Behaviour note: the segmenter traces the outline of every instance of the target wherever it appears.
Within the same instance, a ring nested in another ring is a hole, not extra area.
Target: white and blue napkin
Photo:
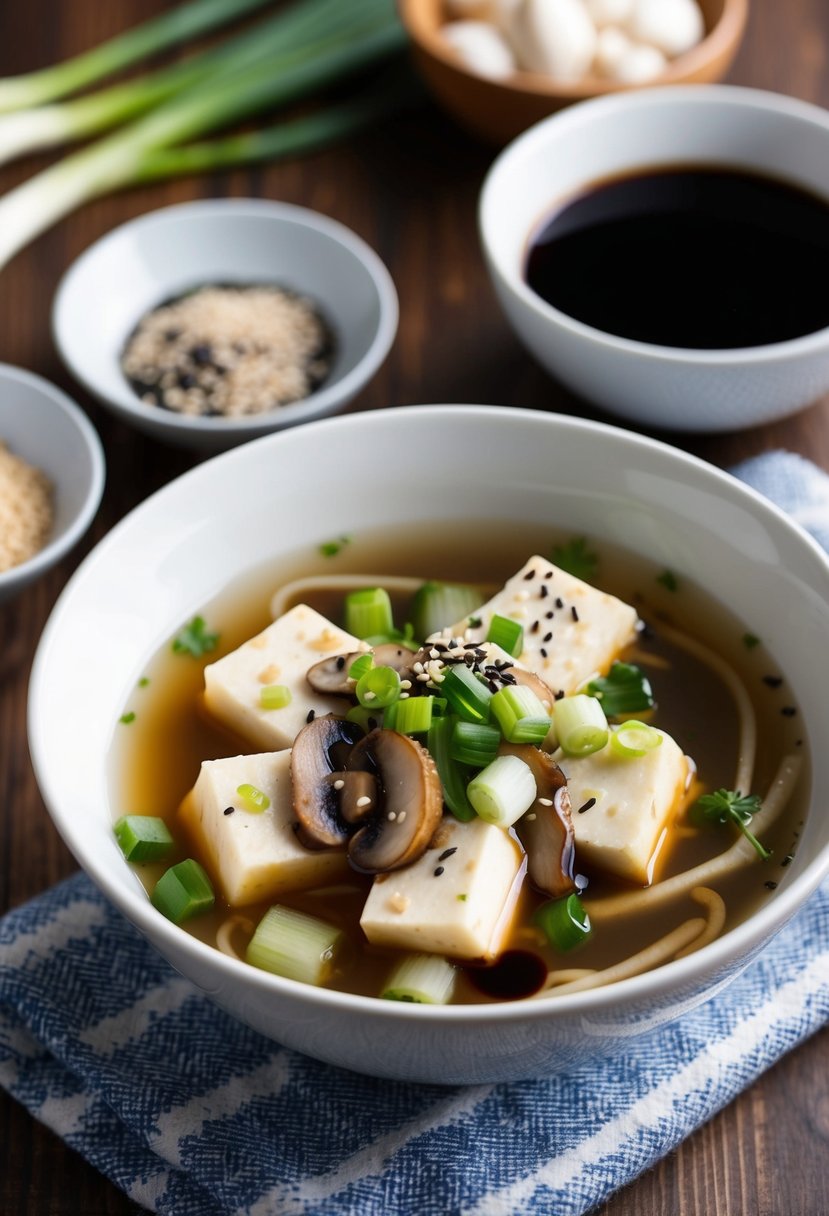
[[[658,1032],[658,1048],[646,1037],[552,1079],[455,1089],[373,1080],[333,1068],[279,1047],[220,1012],[165,963],[82,875],[77,875],[0,920],[0,1084],[137,1203],[164,1216],[509,1216],[579,1216],[664,1156],[785,1053],[829,1021],[829,886],[825,886],[740,978],[702,1007]],[[829,478],[808,462],[791,454],[777,453],[746,462],[733,471],[786,509],[829,549]]]

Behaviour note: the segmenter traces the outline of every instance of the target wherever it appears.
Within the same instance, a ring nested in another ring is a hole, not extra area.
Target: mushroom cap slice
[[[349,677],[349,670],[354,661],[365,652],[357,652],[330,656],[312,665],[306,673],[306,679],[313,690],[323,695],[337,695],[353,697],[355,681]]]
[[[294,741],[291,752],[291,770],[294,813],[297,819],[296,835],[302,844],[312,850],[345,847],[351,829],[341,816],[339,791],[335,789],[334,782],[356,743],[365,736],[358,725],[332,715],[323,715],[315,718],[301,730]]]
[[[534,885],[554,898],[561,898],[577,890],[574,874],[575,852],[575,835],[572,822],[569,793],[564,773],[548,754],[529,744],[514,745],[502,744],[498,751],[518,756],[528,764],[536,780],[537,797],[525,815],[515,823],[514,828],[527,854],[528,875]]]
[[[387,729],[376,729],[366,736],[354,749],[349,760],[349,768],[367,768],[375,773],[380,793],[378,813],[352,836],[348,851],[349,862],[358,872],[379,873],[399,869],[417,860],[427,848],[443,814],[443,793],[436,767],[430,753],[412,738]]]

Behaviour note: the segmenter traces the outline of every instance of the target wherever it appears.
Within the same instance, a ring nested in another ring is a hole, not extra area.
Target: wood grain
[[[43,808],[29,763],[25,729],[27,675],[39,633],[65,580],[91,545],[145,496],[194,464],[195,458],[143,438],[108,417],[73,385],[59,364],[49,333],[49,308],[57,281],[72,259],[96,238],[130,217],[175,201],[223,195],[268,197],[315,207],[353,227],[376,248],[391,269],[403,303],[399,337],[387,363],[353,408],[363,409],[441,401],[495,402],[602,417],[546,378],[522,351],[502,320],[484,271],[477,240],[475,201],[493,151],[461,134],[442,114],[430,106],[333,150],[294,163],[154,186],[124,193],[88,205],[47,233],[3,270],[0,297],[0,359],[38,371],[68,389],[87,408],[105,443],[109,474],[104,504],[90,535],[70,558],[13,605],[0,606],[0,913],[34,896],[76,868]],[[829,1031],[825,1031],[783,1060],[656,1168],[620,1192],[601,1208],[602,1216],[820,1216],[829,1212]],[[139,1209],[8,1098],[0,1095],[0,1212],[7,1216],[124,1216]],[[824,0],[754,0],[746,38],[730,77],[733,82],[772,89],[829,105],[829,7]],[[0,4],[0,74],[9,74],[68,56],[165,6],[160,0],[30,0],[24,5]],[[756,430],[717,437],[667,437],[719,465],[779,446],[802,452],[829,470],[829,402],[824,400],[794,419]],[[0,170],[0,192],[9,188],[48,160],[32,159]]]

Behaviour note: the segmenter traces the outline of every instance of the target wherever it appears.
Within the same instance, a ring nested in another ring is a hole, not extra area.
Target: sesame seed
[[[396,812],[391,811],[387,815],[388,821],[392,821],[396,820],[397,816]]]
[[[537,799],[539,804],[545,806],[552,806],[554,801],[546,797],[542,797]]]
[[[541,647],[539,651],[541,657],[546,659],[548,657],[548,653],[546,649],[547,648]]]
[[[769,890],[775,890],[779,884],[777,882],[770,880],[764,883],[765,888]]]
[[[234,813],[235,807],[233,806],[229,806],[225,808],[223,814],[227,816]]]
[[[403,822],[407,816],[407,812],[404,810],[399,813],[397,819],[398,817],[398,822]]]
[[[796,707],[792,706],[784,706],[780,711],[783,716],[788,717],[794,717],[797,713]]]
[[[551,641],[553,637],[552,631],[548,631],[544,636],[543,640],[546,644]]]
[[[544,578],[547,579],[551,579],[553,576],[554,571],[553,570],[549,570],[545,572]]]
[[[407,679],[403,679],[400,684],[401,689],[405,691],[411,689],[413,683]]]
[[[311,723],[314,719],[316,715],[316,711],[311,708],[306,716],[306,723]]]
[[[555,613],[551,610],[545,614],[545,619],[549,620],[553,620]]]
[[[446,849],[441,853],[438,859],[439,862],[443,862],[455,853],[457,852],[457,846],[453,846]]]
[[[773,689],[779,688],[782,685],[783,681],[782,677],[769,675],[763,677],[763,682],[769,687]]]
[[[594,797],[590,797],[583,805],[579,807],[577,813],[582,814],[592,808],[596,803],[597,799]]]
[[[434,871],[434,876],[439,877],[444,873],[444,867],[439,865]]]
[[[345,656],[341,655],[336,658],[336,667],[338,671],[342,671],[344,669],[346,662]]]
[[[549,594],[549,589],[546,584],[542,584],[540,588],[540,598],[546,598]]]
[[[333,788],[336,790],[343,790],[345,783],[343,779],[336,779],[333,784]]]
[[[368,795],[364,795],[359,797],[356,801],[356,807],[363,807],[367,806],[371,804],[372,800]]]
[[[555,601],[555,607],[560,610],[564,608],[564,602],[561,597],[557,597]]]
[[[540,620],[535,620],[530,627],[529,632],[534,633],[538,632],[540,625]]]

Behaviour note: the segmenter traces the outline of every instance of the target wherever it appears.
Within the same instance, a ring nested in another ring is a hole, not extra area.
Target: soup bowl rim
[[[440,415],[482,425],[530,425],[575,432],[652,452],[663,460],[676,461],[730,498],[739,499],[819,562],[822,575],[829,577],[829,558],[816,541],[766,498],[720,469],[665,443],[605,423],[500,406],[448,404],[411,406],[402,410],[360,413],[317,421],[304,429],[273,434],[211,458],[163,487],[134,509],[100,541],[71,578],[52,611],[36,653],[30,683],[28,722],[31,757],[39,786],[55,826],[96,885],[167,957],[184,958],[223,981],[267,993],[286,993],[320,1009],[347,1010],[375,1020],[436,1022],[484,1022],[543,1021],[645,1003],[703,985],[730,967],[739,969],[751,959],[753,951],[782,928],[829,872],[829,843],[823,846],[771,899],[726,933],[697,952],[637,976],[581,993],[502,1003],[418,1007],[299,983],[264,972],[217,950],[161,916],[132,878],[126,862],[117,871],[93,862],[85,854],[83,834],[66,816],[61,804],[60,776],[50,769],[39,709],[50,694],[48,669],[50,649],[59,642],[74,591],[119,544],[135,518],[160,510],[176,488],[204,486],[218,466],[241,466],[273,448],[308,434],[347,438],[346,431],[364,428],[369,418],[392,427],[397,416],[427,427]]]

